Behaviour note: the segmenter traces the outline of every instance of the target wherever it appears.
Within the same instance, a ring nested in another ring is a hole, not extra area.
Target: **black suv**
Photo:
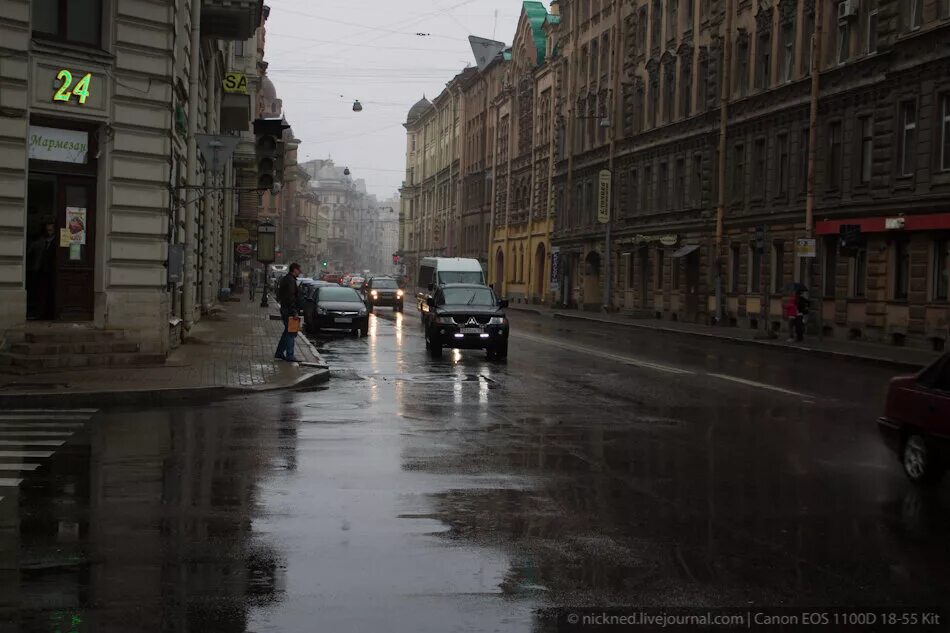
[[[434,358],[441,356],[442,348],[459,349],[483,349],[487,351],[489,358],[505,359],[508,353],[509,323],[503,310],[509,306],[507,300],[499,300],[489,286],[472,284],[448,284],[436,288],[434,295],[427,300],[428,311],[423,313],[426,346]]]
[[[404,291],[398,287],[396,280],[390,277],[373,277],[366,284],[363,289],[367,306],[370,311],[379,306],[392,307],[395,312],[402,312],[404,303]]]

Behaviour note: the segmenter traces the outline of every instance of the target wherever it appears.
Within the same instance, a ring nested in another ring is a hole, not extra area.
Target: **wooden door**
[[[70,321],[91,321],[94,315],[94,290],[96,207],[96,182],[94,178],[59,176],[58,199],[56,219],[56,237],[58,246],[56,260],[56,319]],[[68,230],[73,241],[68,247],[60,243],[60,232],[63,228]]]

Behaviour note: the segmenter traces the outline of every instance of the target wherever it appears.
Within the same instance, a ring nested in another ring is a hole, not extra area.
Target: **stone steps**
[[[5,373],[30,374],[50,371],[79,370],[93,368],[106,368],[163,365],[166,357],[161,354],[142,353],[139,343],[126,339],[125,331],[96,329],[85,325],[65,323],[36,324],[36,326],[5,332],[6,345],[0,356],[0,371]]]

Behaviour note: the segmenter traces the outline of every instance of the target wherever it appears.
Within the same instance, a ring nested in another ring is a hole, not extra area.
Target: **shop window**
[[[785,255],[783,242],[775,242],[772,247],[771,286],[771,290],[773,294],[779,294],[783,292],[784,286],[784,263]]]
[[[910,253],[909,244],[906,239],[899,239],[894,242],[893,251],[893,299],[898,300],[904,300],[908,299],[910,276]]]
[[[932,299],[935,301],[947,301],[950,290],[950,237],[942,237],[934,241],[932,268],[931,276],[932,282]]]
[[[101,0],[32,0],[32,19],[34,36],[97,47],[101,45],[101,31],[102,11]]]

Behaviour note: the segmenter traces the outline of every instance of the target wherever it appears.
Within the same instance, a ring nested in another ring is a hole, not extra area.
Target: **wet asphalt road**
[[[335,373],[329,386],[314,391],[239,398],[213,404],[142,411],[5,411],[0,419],[0,633],[34,631],[370,632],[543,631],[536,610],[549,605],[782,606],[945,604],[950,586],[950,482],[929,495],[913,491],[878,438],[875,426],[889,369],[667,335],[516,315],[509,362],[488,362],[482,352],[446,353],[441,362],[427,359],[417,316],[379,311],[367,339],[329,338],[317,342]]]

